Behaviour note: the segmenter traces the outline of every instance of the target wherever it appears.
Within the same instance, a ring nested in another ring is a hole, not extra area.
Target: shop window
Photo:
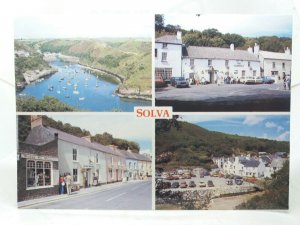
[[[32,160],[28,160],[27,163],[26,167],[27,173],[27,188],[36,187],[52,186],[51,185],[51,179],[52,169],[51,162],[37,161]]]
[[[155,77],[157,80],[161,79],[166,80],[170,80],[172,76],[172,68],[155,68]]]

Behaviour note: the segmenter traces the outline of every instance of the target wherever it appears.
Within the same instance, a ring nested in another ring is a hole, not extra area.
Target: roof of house
[[[258,167],[260,163],[258,160],[255,160],[251,159],[249,160],[242,160],[239,162],[245,166],[243,167]]]
[[[182,45],[182,41],[181,39],[177,39],[177,36],[175,35],[164,35],[166,36],[162,36],[155,39],[155,42],[158,43],[164,43],[175,44]]]
[[[122,150],[120,151],[123,156],[127,159],[130,159],[137,160],[137,158],[132,152],[124,150]]]
[[[142,154],[133,153],[139,160],[146,161],[150,161],[151,163],[151,159],[148,157]]]
[[[262,156],[260,157],[264,162],[271,163],[271,158],[268,156]]]
[[[259,55],[266,59],[270,59],[287,60],[292,60],[292,56],[291,54],[283,53],[276,52],[264,51],[259,51]]]
[[[245,50],[237,50],[239,49],[232,50],[228,48],[207,47],[197,46],[188,46],[186,49],[186,56],[190,58],[207,59],[214,59],[235,60],[255,61],[259,62],[259,59],[253,54]]]

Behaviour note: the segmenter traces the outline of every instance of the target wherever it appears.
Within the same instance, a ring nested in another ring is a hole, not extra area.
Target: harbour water
[[[133,111],[135,106],[151,106],[151,101],[121,98],[115,94],[115,90],[118,88],[118,84],[111,83],[92,73],[84,69],[79,64],[71,64],[58,60],[49,63],[50,65],[58,70],[56,73],[46,78],[30,84],[26,86],[23,90],[17,93],[17,95],[24,96],[33,96],[40,100],[45,96],[52,96],[65,103],[81,111],[106,111],[104,112],[113,111],[123,111],[128,112]]]

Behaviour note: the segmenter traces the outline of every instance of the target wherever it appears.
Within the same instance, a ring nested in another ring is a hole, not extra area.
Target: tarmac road
[[[290,90],[284,90],[283,84],[261,84],[257,85],[229,84],[223,84],[219,86],[215,84],[203,85],[197,86],[193,85],[188,88],[175,88],[169,85],[168,87],[156,89],[155,97],[156,99],[156,106],[173,106],[173,111],[185,112],[200,111],[208,112],[209,111],[218,111],[216,112],[225,111],[290,111]]]
[[[114,188],[97,192],[94,192],[76,197],[73,193],[70,198],[57,200],[55,201],[36,204],[24,208],[45,209],[96,209],[119,210],[152,210],[152,181],[141,181],[139,182],[132,182],[126,183]]]

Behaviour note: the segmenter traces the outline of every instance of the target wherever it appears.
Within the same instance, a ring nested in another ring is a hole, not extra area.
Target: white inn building
[[[177,32],[177,35],[166,35],[155,39],[155,76],[156,80],[162,79],[169,82],[171,77],[178,77],[182,76],[186,79],[194,79],[203,82],[216,83],[219,78],[221,80],[227,77],[229,77],[237,82],[243,77],[251,77],[272,76],[276,82],[281,81],[285,75],[291,75],[291,68],[292,56],[289,48],[285,49],[285,53],[279,53],[264,51],[260,51],[259,45],[255,44],[256,45],[245,50],[237,50],[232,43],[229,48],[206,47],[198,46],[185,46],[181,38],[181,32]]]

